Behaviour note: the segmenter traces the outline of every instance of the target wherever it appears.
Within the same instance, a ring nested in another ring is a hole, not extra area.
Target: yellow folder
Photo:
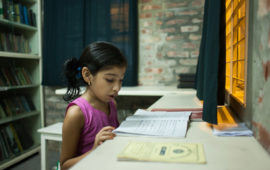
[[[118,154],[117,158],[121,161],[144,161],[163,162],[186,163],[197,163],[202,164],[206,163],[206,162],[203,145],[202,144],[192,143],[182,143],[170,142],[172,143],[165,142],[167,143],[159,142],[150,142],[134,141],[130,141],[126,147]]]

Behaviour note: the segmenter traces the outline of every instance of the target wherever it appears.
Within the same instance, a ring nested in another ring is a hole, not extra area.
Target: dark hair
[[[69,101],[73,100],[79,96],[80,94],[80,86],[88,84],[82,79],[81,72],[82,67],[87,67],[91,73],[91,74],[95,75],[101,70],[109,68],[111,66],[127,67],[127,61],[125,57],[118,48],[110,43],[106,42],[95,42],[90,44],[89,44],[83,51],[79,59],[75,58],[68,59],[64,64],[64,73],[67,80],[67,91],[63,98],[64,98],[65,101]]]

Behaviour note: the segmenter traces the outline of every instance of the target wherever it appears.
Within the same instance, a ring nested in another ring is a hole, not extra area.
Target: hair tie
[[[81,67],[78,67],[77,69],[78,73],[76,74],[76,78],[79,79],[81,78]]]

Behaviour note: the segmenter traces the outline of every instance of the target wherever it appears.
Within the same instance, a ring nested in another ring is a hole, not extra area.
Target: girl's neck
[[[94,106],[94,108],[104,112],[104,113],[109,114],[109,103],[105,102],[102,101],[95,97],[95,96],[88,88],[83,95],[81,97],[85,99],[90,103],[93,108]]]

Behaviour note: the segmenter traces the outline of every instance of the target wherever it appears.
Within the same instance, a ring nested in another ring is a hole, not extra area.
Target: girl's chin
[[[113,96],[110,96],[109,98],[111,102],[112,99],[113,101],[115,97]]]

